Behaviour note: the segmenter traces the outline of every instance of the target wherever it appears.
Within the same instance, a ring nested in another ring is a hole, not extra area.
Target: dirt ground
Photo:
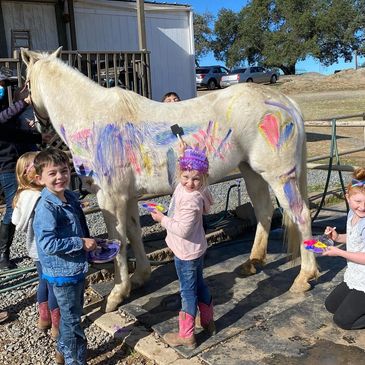
[[[359,115],[353,118],[346,118],[340,120],[353,121],[360,121],[364,120],[365,106],[365,69],[348,70],[337,73],[333,75],[325,76],[318,74],[307,74],[295,77],[284,77],[281,84],[278,85],[279,90],[293,98],[299,105],[306,121],[320,119],[325,119],[343,116]],[[331,141],[331,129],[322,127],[306,127],[307,135],[307,148],[309,157],[329,154]],[[365,145],[363,127],[336,127],[336,139],[339,153],[360,147]],[[340,162],[344,164],[357,165],[365,165],[365,153],[362,151],[357,153],[347,154],[340,157]]]

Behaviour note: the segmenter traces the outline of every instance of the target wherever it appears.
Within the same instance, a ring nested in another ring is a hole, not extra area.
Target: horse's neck
[[[89,87],[81,75],[73,72],[69,73],[66,69],[61,68],[60,71],[56,72],[57,76],[57,80],[52,79],[52,70],[50,70],[50,76],[45,73],[41,80],[42,98],[46,101],[47,105],[45,106],[48,108],[54,104],[62,106],[66,111],[68,107],[75,104],[75,103],[87,106],[92,103],[92,93],[95,99],[95,90]]]

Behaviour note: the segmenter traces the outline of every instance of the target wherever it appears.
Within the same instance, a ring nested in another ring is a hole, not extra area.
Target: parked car
[[[215,89],[216,87],[220,87],[220,83],[222,75],[226,75],[230,72],[228,69],[222,66],[217,65],[215,66],[205,66],[196,68],[196,84],[197,88],[205,87],[211,90]]]
[[[248,67],[246,68],[240,68],[232,70],[229,74],[222,77],[221,80],[220,85],[222,88],[227,87],[231,85],[240,83],[244,82],[267,83],[276,83],[279,77],[279,74],[277,70],[266,69],[262,67]]]

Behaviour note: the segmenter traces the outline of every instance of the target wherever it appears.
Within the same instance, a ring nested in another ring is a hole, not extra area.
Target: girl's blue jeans
[[[37,272],[39,277],[39,281],[37,293],[37,302],[39,303],[48,302],[48,307],[51,311],[59,307],[55,296],[53,290],[53,285],[49,283],[44,279],[42,277],[42,268],[40,262],[41,261],[35,261],[36,269],[37,267]]]
[[[12,202],[17,190],[17,183],[16,176],[15,172],[1,172],[0,175],[0,185],[3,189],[5,197],[6,209],[5,213],[3,217],[3,223],[6,224],[10,224],[13,211]]]
[[[81,324],[81,318],[84,300],[84,287],[85,283],[84,280],[74,284],[65,284],[61,286],[54,285],[53,288],[60,310],[61,319],[59,329],[59,335],[57,345],[57,349],[64,357],[65,365],[86,365],[87,343],[85,334]]]
[[[211,302],[211,295],[209,290],[204,281],[203,274],[203,270],[204,260],[203,256],[193,260],[181,260],[175,256],[175,265],[177,273],[179,279],[181,300],[182,302],[182,311],[187,313],[194,317],[196,317],[198,302],[202,302],[208,306]]]

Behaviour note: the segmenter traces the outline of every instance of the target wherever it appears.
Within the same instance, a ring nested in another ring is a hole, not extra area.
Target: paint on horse
[[[142,129],[132,123],[127,123],[120,127],[116,123],[97,127],[98,123],[94,122],[92,130],[88,128],[69,135],[66,127],[62,126],[62,133],[64,138],[73,154],[73,159],[76,171],[80,174],[94,177],[97,182],[100,178],[98,172],[112,180],[119,169],[124,169],[130,165],[134,170],[136,174],[141,174],[143,170],[148,176],[159,177],[163,174],[163,170],[155,168],[164,163],[164,154],[167,146],[174,144],[177,138],[171,134],[169,123],[161,123],[154,125],[147,124]],[[185,130],[186,136],[193,132],[193,137],[202,148],[206,147],[211,160],[218,158],[223,160],[225,151],[230,147],[228,142],[231,130],[222,138],[217,134],[217,128],[214,129],[215,133],[211,134],[211,125],[216,123],[209,122],[207,130],[199,130],[199,126],[190,127]],[[176,165],[178,156],[174,153],[172,157],[173,161],[170,168]]]
[[[265,262],[268,238],[273,210],[269,189],[269,184],[286,213],[285,219],[290,252],[301,251],[301,270],[291,289],[296,292],[309,289],[309,281],[319,274],[313,253],[306,251],[300,242],[311,238],[311,224],[306,191],[306,157],[304,123],[301,114],[296,104],[286,96],[270,88],[253,84],[241,84],[189,100],[169,104],[152,101],[135,93],[117,88],[105,89],[57,59],[60,49],[50,55],[23,50],[22,57],[27,66],[27,75],[31,88],[32,102],[39,115],[48,115],[55,129],[70,149],[77,172],[93,179],[92,191],[96,192],[99,205],[104,216],[110,239],[118,239],[125,243],[128,237],[136,258],[136,269],[131,278],[128,274],[126,251],[124,243],[116,260],[115,271],[115,285],[107,300],[106,311],[114,310],[129,294],[132,285],[142,285],[150,276],[150,266],[143,247],[139,222],[138,197],[145,193],[156,194],[169,194],[173,191],[177,157],[177,140],[170,130],[170,125],[179,124],[184,130],[184,139],[189,144],[206,148],[210,164],[210,182],[218,181],[238,167],[242,173],[258,221],[255,238],[250,257],[241,267],[242,274],[256,273],[256,265],[261,265]]]

